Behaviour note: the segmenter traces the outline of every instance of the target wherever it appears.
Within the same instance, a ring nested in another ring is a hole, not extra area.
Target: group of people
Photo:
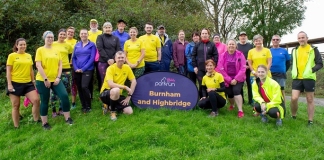
[[[51,129],[47,119],[49,103],[53,106],[52,116],[63,115],[66,123],[72,125],[73,121],[70,115],[70,110],[75,108],[76,95],[78,94],[81,102],[81,108],[84,113],[90,112],[92,108],[91,103],[93,96],[93,85],[94,77],[97,78],[101,101],[111,110],[110,119],[117,120],[116,112],[122,112],[126,114],[134,113],[129,103],[136,86],[136,78],[146,73],[154,71],[170,71],[170,66],[172,59],[179,74],[187,76],[196,84],[198,82],[200,99],[198,103],[199,107],[212,109],[210,116],[214,117],[218,115],[218,109],[224,107],[228,98],[229,110],[233,110],[237,105],[239,118],[244,117],[243,106],[243,85],[246,80],[248,91],[248,103],[253,105],[255,111],[260,114],[263,122],[267,121],[267,115],[277,119],[277,125],[281,125],[285,112],[284,90],[286,73],[290,65],[290,57],[285,49],[279,47],[280,38],[277,34],[272,37],[272,49],[263,48],[263,39],[261,35],[253,36],[254,49],[252,44],[247,43],[247,36],[245,32],[239,33],[239,44],[233,38],[225,44],[220,41],[220,34],[215,34],[210,42],[210,30],[202,29],[200,33],[196,32],[192,33],[192,42],[188,43],[185,39],[185,33],[182,29],[178,33],[178,39],[173,43],[169,38],[163,25],[158,26],[156,35],[153,34],[153,24],[149,23],[144,24],[146,34],[137,38],[138,32],[137,27],[131,27],[128,34],[125,30],[127,23],[123,20],[117,21],[117,28],[114,32],[111,22],[105,22],[102,27],[103,31],[98,30],[98,20],[90,19],[90,30],[81,29],[79,35],[80,41],[74,39],[75,28],[59,29],[58,38],[54,43],[54,34],[50,30],[43,33],[44,46],[38,48],[35,57],[35,61],[38,72],[34,78],[33,61],[31,55],[25,52],[27,47],[26,40],[22,38],[17,39],[12,52],[8,57],[7,64],[7,78],[8,86],[7,91],[13,107],[12,116],[15,128],[19,128],[19,116],[20,96],[27,96],[33,105],[34,122],[41,122],[44,129]],[[313,99],[316,76],[315,72],[323,67],[321,57],[316,47],[311,47],[307,42],[307,36],[305,32],[300,32],[297,37],[301,45],[292,52],[292,74],[293,78],[292,105],[292,117],[296,119],[298,96],[305,90],[308,102],[309,124],[313,122],[314,108]],[[55,107],[57,99],[59,99],[59,113]],[[69,100],[68,93],[72,93],[72,106]],[[127,96],[122,95],[124,89],[127,93]],[[129,81],[130,85],[124,85]]]

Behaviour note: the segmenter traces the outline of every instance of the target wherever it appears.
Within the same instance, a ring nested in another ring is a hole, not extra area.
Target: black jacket
[[[103,33],[97,37],[96,45],[99,52],[99,62],[106,62],[106,64],[109,59],[114,59],[115,55],[117,51],[120,51],[120,43],[119,38],[112,35],[106,34]]]
[[[192,57],[192,63],[193,67],[197,67],[199,71],[200,70],[205,71],[205,61],[209,59],[212,59],[216,64],[217,66],[218,58],[218,52],[216,47],[214,43],[209,41],[206,44],[202,42],[198,42],[194,47],[193,49],[191,59]],[[206,53],[205,50],[205,46],[206,48]]]

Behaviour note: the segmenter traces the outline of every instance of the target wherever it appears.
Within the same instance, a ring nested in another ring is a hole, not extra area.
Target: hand
[[[231,82],[231,85],[236,85],[237,83],[237,82],[234,78]]]
[[[129,91],[128,92],[128,94],[132,95],[133,91],[128,87],[126,85],[125,90]]]
[[[247,65],[246,64],[246,69],[250,69],[251,68]]]
[[[123,100],[122,99],[121,104],[124,105],[128,105],[131,97],[129,96],[128,96]]]
[[[109,65],[112,65],[114,63],[114,59],[109,59],[108,62]]]
[[[257,77],[258,76],[256,72],[253,70],[250,72],[255,76]]]
[[[10,92],[14,92],[15,91],[12,84],[11,84],[9,85],[8,86],[8,91]]]
[[[137,67],[137,65],[135,64],[131,64],[129,65],[132,69]]]
[[[53,84],[54,85],[58,85],[60,81],[60,78],[56,78]]]
[[[82,70],[80,69],[78,69],[74,72],[81,73],[82,73]]]
[[[262,114],[266,114],[266,103],[261,103],[261,110]]]
[[[50,88],[51,87],[51,83],[47,80],[48,81],[44,81],[45,87]]]
[[[198,68],[196,66],[194,69],[195,74],[199,73],[198,72]]]
[[[199,100],[205,99],[207,97],[203,97]]]
[[[218,89],[214,88],[209,88],[208,87],[207,92],[213,91],[216,91]]]

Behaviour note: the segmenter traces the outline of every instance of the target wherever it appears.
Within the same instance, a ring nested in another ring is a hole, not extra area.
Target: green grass
[[[118,120],[114,122],[110,120],[108,115],[103,115],[99,101],[93,101],[93,111],[88,114],[82,114],[79,109],[71,111],[75,124],[71,126],[65,124],[62,116],[54,118],[49,117],[49,123],[53,126],[52,130],[43,130],[40,124],[32,123],[31,108],[20,107],[24,118],[20,123],[20,129],[14,129],[11,117],[11,105],[7,96],[1,93],[0,98],[1,111],[0,116],[0,159],[81,159],[201,159],[297,159],[322,159],[324,155],[324,136],[323,132],[324,120],[324,108],[318,106],[316,110],[314,126],[307,128],[307,121],[306,108],[304,104],[300,104],[299,112],[297,120],[289,118],[290,114],[289,107],[287,116],[282,127],[277,128],[273,119],[267,124],[263,124],[258,117],[253,117],[251,108],[245,105],[245,118],[237,119],[237,111],[229,111],[225,108],[221,109],[219,117],[213,118],[207,117],[209,111],[197,109],[190,111],[183,111],[163,109],[159,110],[153,110],[149,109],[143,110],[135,108],[133,115],[118,115]]]

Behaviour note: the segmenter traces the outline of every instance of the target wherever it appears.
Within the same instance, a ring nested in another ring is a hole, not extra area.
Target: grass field
[[[32,123],[31,108],[21,107],[21,112],[24,118],[20,123],[20,129],[14,129],[11,117],[11,105],[7,96],[1,93],[0,98],[1,111],[0,116],[1,120],[0,127],[0,159],[72,159],[154,159],[275,159],[324,159],[324,137],[323,130],[324,122],[324,107],[316,107],[314,126],[308,128],[307,123],[306,106],[300,103],[300,111],[296,120],[291,119],[289,110],[282,127],[277,127],[271,118],[269,124],[263,124],[258,117],[253,117],[251,107],[244,105],[245,117],[241,119],[237,119],[237,111],[229,111],[225,108],[221,109],[219,117],[213,118],[208,118],[209,111],[197,109],[190,111],[183,111],[163,109],[159,110],[141,110],[135,107],[133,116],[119,115],[118,120],[114,122],[110,120],[108,115],[102,115],[101,104],[97,101],[93,100],[93,111],[88,114],[84,114],[78,109],[71,112],[74,123],[71,127],[64,123],[63,116],[48,119],[53,128],[48,131],[42,129],[41,124]]]

